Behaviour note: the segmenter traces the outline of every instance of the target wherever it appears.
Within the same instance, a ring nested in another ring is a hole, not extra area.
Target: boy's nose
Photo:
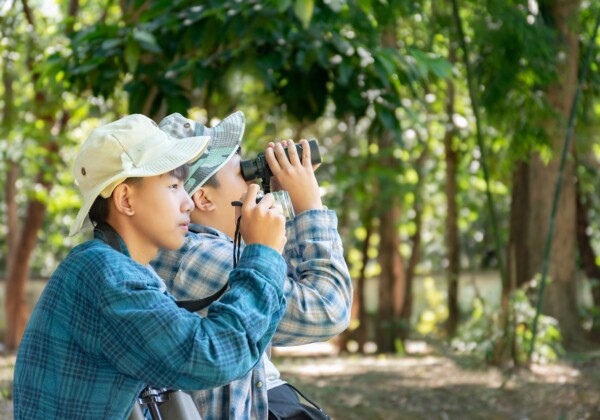
[[[194,204],[194,203],[191,197],[187,193],[184,193],[184,202],[182,207],[185,212],[189,213],[193,210]]]

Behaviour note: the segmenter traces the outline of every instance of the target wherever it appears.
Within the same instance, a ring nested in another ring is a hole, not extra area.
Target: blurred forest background
[[[77,148],[93,128],[129,113],[143,113],[156,120],[176,111],[210,125],[237,109],[245,112],[247,122],[243,153],[249,158],[274,139],[317,137],[324,161],[317,173],[326,206],[336,210],[355,289],[352,324],[334,343],[339,352],[406,355],[415,340],[440,343],[455,355],[471,355],[492,366],[519,366],[556,360],[570,353],[598,350],[600,342],[600,196],[595,188],[600,182],[600,40],[597,36],[600,2],[586,0],[89,0],[0,0],[0,203],[0,276],[3,280],[4,315],[0,320],[5,353],[16,350],[32,307],[46,279],[72,246],[88,238],[84,235],[70,238],[67,233],[81,202],[70,170]]]

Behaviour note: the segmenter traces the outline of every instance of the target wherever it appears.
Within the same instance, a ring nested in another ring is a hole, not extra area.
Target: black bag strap
[[[190,312],[196,312],[206,308],[213,302],[219,299],[225,292],[228,286],[227,282],[219,291],[205,298],[191,300],[175,301],[178,307],[188,310]],[[118,252],[123,253],[123,250],[120,243],[118,234],[108,223],[100,222],[95,227],[95,229],[102,233],[100,238],[111,247]]]
[[[199,311],[207,307],[213,302],[219,299],[225,292],[229,284],[225,284],[221,289],[214,294],[207,297],[206,298],[191,300],[176,301],[177,306],[181,308],[185,309],[191,312]]]
[[[329,415],[319,406],[312,400],[310,399],[296,387],[288,383],[285,384],[290,387],[304,399],[309,403],[313,405],[315,409],[317,409],[326,419],[330,419]]]

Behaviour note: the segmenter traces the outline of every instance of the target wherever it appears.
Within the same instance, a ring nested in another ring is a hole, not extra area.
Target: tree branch
[[[29,8],[28,0],[21,0],[23,7],[23,9],[26,19],[29,24],[35,28],[35,24],[33,16],[33,14],[30,7]]]

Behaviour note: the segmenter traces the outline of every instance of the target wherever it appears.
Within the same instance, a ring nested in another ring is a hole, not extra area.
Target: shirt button
[[[261,388],[263,385],[264,384],[260,381],[256,383],[256,386],[259,388]]]
[[[189,128],[190,127],[190,123],[185,123],[184,126],[185,128]]]

